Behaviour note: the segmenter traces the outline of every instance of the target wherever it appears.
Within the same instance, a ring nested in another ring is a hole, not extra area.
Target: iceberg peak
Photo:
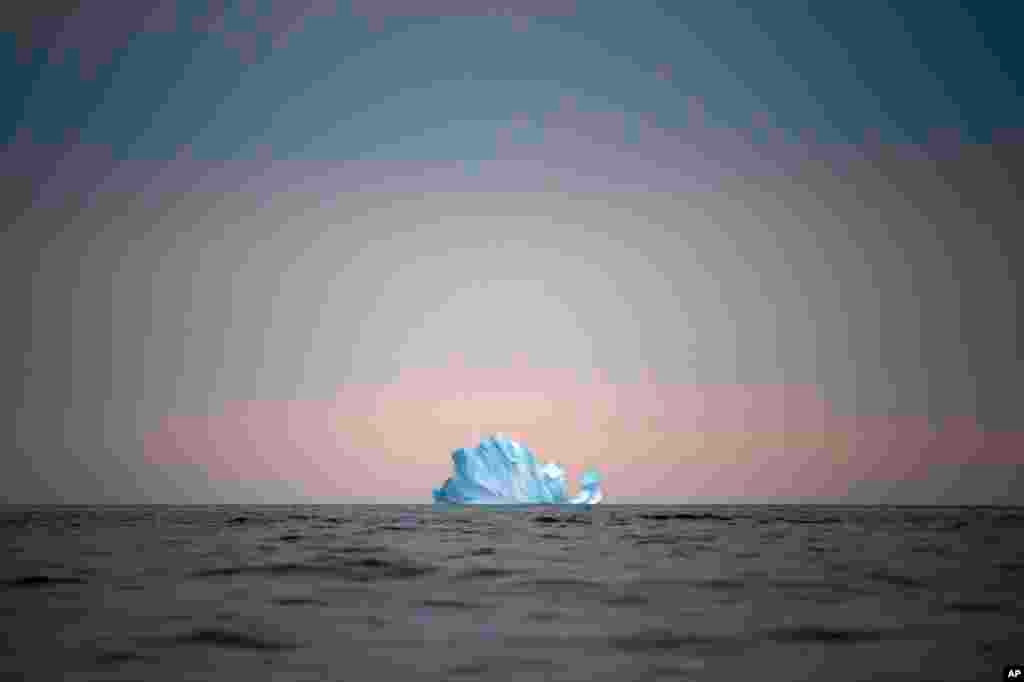
[[[592,504],[602,501],[603,495],[600,486],[601,476],[596,470],[588,470],[580,478],[580,492],[570,499],[567,490],[567,478],[565,470],[553,461],[541,466],[531,449],[499,433],[483,439],[476,447],[456,449],[452,454],[454,476],[447,479],[443,486],[433,491],[434,502],[458,504]]]

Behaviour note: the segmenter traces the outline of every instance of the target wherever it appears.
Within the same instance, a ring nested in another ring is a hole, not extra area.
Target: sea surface
[[[498,680],[564,680],[634,682],[650,680],[937,680],[999,680],[1003,666],[1024,661],[1024,508],[749,506],[596,506],[590,509],[547,507],[498,509],[373,506],[0,507],[0,680],[339,680],[356,682]]]

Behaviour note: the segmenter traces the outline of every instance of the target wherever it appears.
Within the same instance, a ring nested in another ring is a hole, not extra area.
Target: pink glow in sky
[[[470,368],[457,361],[444,368],[409,370],[389,384],[340,386],[334,400],[231,401],[218,414],[169,416],[145,438],[145,455],[151,464],[200,464],[214,480],[283,480],[295,482],[311,497],[340,499],[353,495],[428,502],[431,488],[449,476],[451,450],[475,444],[483,435],[501,432],[526,444],[544,461],[555,460],[566,466],[573,480],[584,467],[595,466],[606,475],[608,499],[652,496],[678,498],[706,497],[843,496],[857,480],[896,481],[924,478],[933,464],[1020,463],[1024,458],[1024,432],[985,432],[971,418],[949,419],[937,430],[922,416],[854,416],[838,414],[812,385],[665,385],[649,375],[631,383],[611,383],[598,372],[584,377],[573,371],[531,368],[524,363],[501,369]]]

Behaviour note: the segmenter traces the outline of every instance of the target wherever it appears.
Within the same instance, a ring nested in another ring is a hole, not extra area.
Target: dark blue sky
[[[560,96],[572,92],[583,109],[657,113],[660,125],[685,125],[686,96],[703,96],[709,125],[747,126],[753,111],[769,111],[771,124],[795,134],[802,128],[816,128],[819,140],[861,140],[865,128],[880,128],[883,141],[925,141],[929,128],[960,128],[964,140],[988,142],[992,128],[1020,127],[1024,110],[1014,76],[1021,72],[1012,3],[984,3],[968,8],[952,2],[758,3],[746,8],[730,2],[680,3],[631,1],[628,13],[616,2],[578,2],[575,16],[534,18],[527,32],[510,31],[508,18],[387,18],[383,33],[368,32],[366,19],[352,16],[348,2],[339,2],[336,16],[308,18],[299,38],[275,49],[267,32],[256,33],[256,63],[243,64],[221,35],[191,31],[195,18],[207,13],[207,2],[183,1],[177,4],[177,32],[140,32],[125,19],[126,46],[114,49],[112,63],[100,64],[93,80],[81,80],[78,47],[90,50],[92,38],[72,39],[62,64],[47,64],[47,46],[35,45],[32,64],[17,64],[15,34],[0,34],[5,91],[1,131],[9,140],[19,127],[31,127],[36,141],[59,141],[68,127],[81,129],[81,141],[111,144],[116,157],[167,157],[181,144],[191,143],[195,156],[221,158],[250,154],[256,144],[271,144],[277,157],[487,158],[493,152],[494,128],[516,110],[536,114],[556,108]],[[243,16],[235,2],[226,4],[224,30],[251,32],[273,7],[260,1],[256,16]],[[655,78],[659,63],[673,66],[670,82]]]

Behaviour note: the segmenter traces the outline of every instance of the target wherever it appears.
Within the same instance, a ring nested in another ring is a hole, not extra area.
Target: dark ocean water
[[[179,507],[0,507],[3,560],[0,566],[0,678],[35,680],[588,680],[996,680],[1005,664],[1024,660],[1024,508],[668,507],[608,505],[587,509],[542,508],[441,510],[426,506]]]

